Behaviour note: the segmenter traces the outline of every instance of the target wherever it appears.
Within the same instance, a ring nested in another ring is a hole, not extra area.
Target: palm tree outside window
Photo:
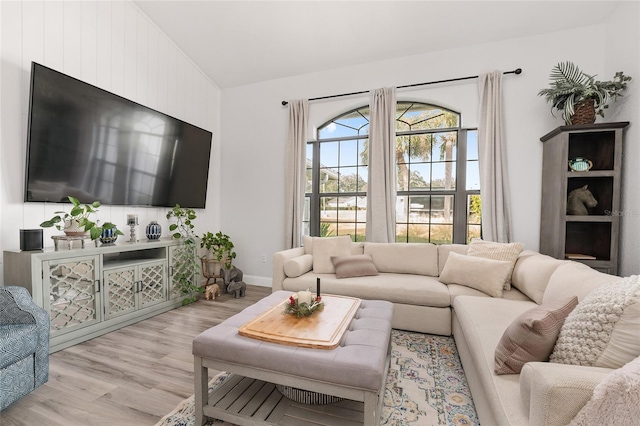
[[[396,163],[397,177],[396,242],[464,243],[480,235],[480,194],[478,164],[477,130],[460,128],[460,114],[438,106],[415,102],[398,102],[396,108]],[[320,236],[350,235],[353,241],[364,241],[366,226],[366,195],[368,176],[368,149],[369,107],[365,106],[337,116],[318,128],[316,140],[307,143],[307,182],[304,221],[304,234]]]

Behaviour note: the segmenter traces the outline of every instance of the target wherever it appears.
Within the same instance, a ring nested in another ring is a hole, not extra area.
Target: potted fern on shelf
[[[550,76],[550,87],[539,91],[538,95],[544,97],[546,101],[552,104],[552,115],[554,109],[561,111],[567,125],[594,124],[596,114],[604,118],[604,110],[608,108],[611,102],[615,102],[632,78],[621,72],[616,73],[612,81],[597,81],[594,76],[586,74],[571,62],[567,61],[557,64],[552,70]]]

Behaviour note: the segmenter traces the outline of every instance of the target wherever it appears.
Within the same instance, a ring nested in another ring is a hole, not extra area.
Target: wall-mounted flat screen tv
[[[211,132],[146,107],[41,65],[33,62],[31,74],[25,201],[34,202],[65,202],[70,194],[85,204],[99,200],[102,204],[169,207],[179,204],[183,207],[205,208],[212,136]]]

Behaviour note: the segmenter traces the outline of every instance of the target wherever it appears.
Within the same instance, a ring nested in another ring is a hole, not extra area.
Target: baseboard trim
[[[258,276],[248,275],[244,275],[243,280],[248,284],[264,287],[272,287],[272,278]]]

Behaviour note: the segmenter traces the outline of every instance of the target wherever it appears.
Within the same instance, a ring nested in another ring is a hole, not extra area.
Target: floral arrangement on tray
[[[325,307],[321,297],[317,296],[310,299],[310,303],[305,301],[300,302],[300,299],[304,299],[300,293],[311,293],[309,292],[299,292],[298,297],[291,296],[285,304],[283,314],[293,315],[299,318],[309,316],[318,311],[322,310]]]

